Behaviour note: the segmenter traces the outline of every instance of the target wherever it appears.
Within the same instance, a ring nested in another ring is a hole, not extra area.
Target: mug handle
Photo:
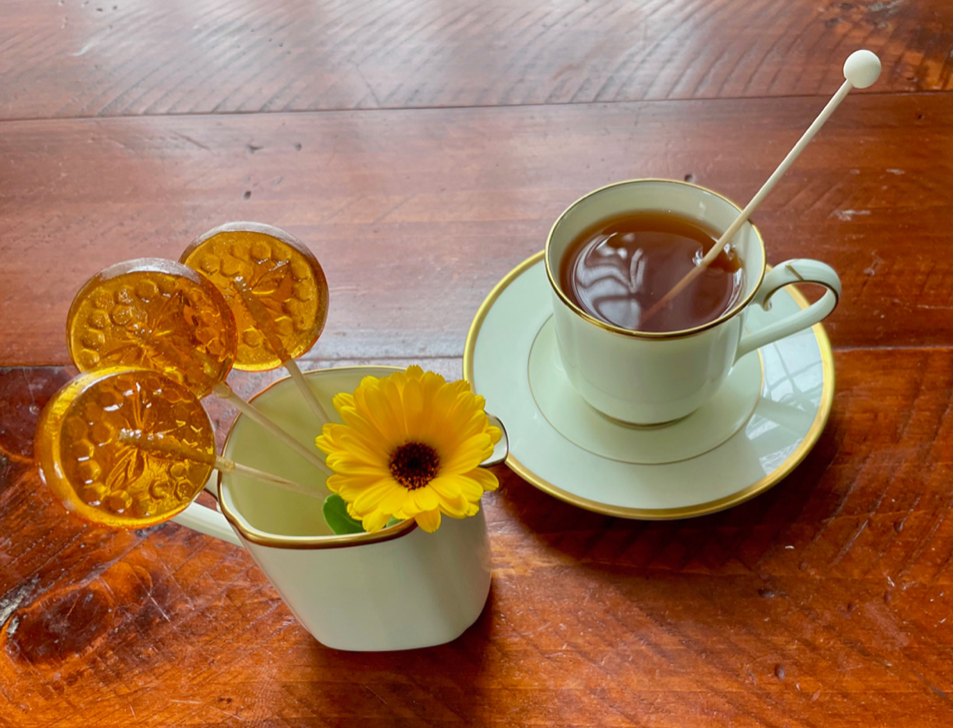
[[[836,272],[825,263],[808,259],[793,259],[780,264],[767,273],[750,305],[759,305],[767,312],[771,307],[771,297],[780,289],[793,283],[816,283],[828,289],[820,299],[807,307],[767,326],[761,330],[743,335],[739,344],[735,358],[735,362],[747,354],[770,343],[810,327],[826,318],[835,309],[841,294],[841,282]]]
[[[180,525],[238,546],[243,545],[223,515],[214,509],[193,502],[182,512],[170,519]],[[207,490],[217,497],[216,490],[218,472],[214,470],[205,488]]]

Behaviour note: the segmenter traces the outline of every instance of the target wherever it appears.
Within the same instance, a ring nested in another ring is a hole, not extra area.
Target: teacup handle
[[[820,299],[807,307],[765,327],[759,331],[743,335],[737,350],[735,361],[755,350],[775,341],[810,327],[826,318],[835,309],[841,294],[841,282],[836,272],[828,265],[818,261],[807,259],[793,259],[778,265],[765,275],[762,284],[750,305],[759,305],[766,311],[770,310],[772,295],[787,285],[798,283],[815,283],[824,286],[828,289]]]

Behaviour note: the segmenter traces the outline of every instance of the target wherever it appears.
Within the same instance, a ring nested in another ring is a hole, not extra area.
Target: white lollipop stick
[[[319,470],[327,475],[334,474],[319,456],[316,449],[312,451],[252,405],[235,394],[227,384],[221,383],[214,386],[212,391],[217,396],[229,402],[244,415],[258,424],[274,436],[278,438]]]
[[[280,359],[317,419],[322,424],[327,423],[330,419],[311,388],[297,364],[284,347],[267,312],[254,295],[238,282],[233,282],[233,287],[240,297],[251,316],[258,325],[274,351]]]
[[[120,431],[118,438],[122,443],[133,445],[146,452],[156,452],[174,455],[184,459],[211,465],[221,472],[225,473],[236,472],[273,485],[288,491],[323,499],[325,494],[286,478],[238,463],[218,455],[209,455],[191,450],[177,443],[165,442],[163,438],[144,434],[140,431],[124,430]]]
[[[725,231],[700,262],[661,299],[655,304],[641,317],[640,324],[647,320],[676,296],[707,268],[746,221],[844,99],[853,88],[867,88],[878,79],[881,69],[881,64],[877,56],[869,50],[859,50],[851,54],[846,61],[843,69],[845,81],[780,164],[737,217]]]
[[[213,386],[211,392],[218,397],[227,401],[242,413],[257,423],[304,458],[315,467],[328,475],[333,474],[315,449],[308,448],[254,406],[237,395],[226,382],[219,382]],[[149,339],[149,344],[165,354],[170,360],[175,361],[176,352],[159,337],[153,337]],[[327,421],[326,415],[323,421]]]
[[[304,395],[305,400],[320,423],[325,423],[331,420],[320,403],[294,359],[290,358],[284,361],[283,364],[301,393]]]

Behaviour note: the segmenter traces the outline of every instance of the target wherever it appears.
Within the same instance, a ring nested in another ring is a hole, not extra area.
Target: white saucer
[[[464,376],[487,401],[487,410],[500,418],[507,429],[510,451],[505,464],[530,483],[556,497],[593,512],[636,519],[672,519],[703,515],[736,505],[770,488],[791,472],[816,443],[831,411],[834,389],[833,359],[829,341],[820,324],[768,346],[740,361],[718,393],[697,412],[673,424],[644,428],[622,424],[595,412],[570,386],[559,359],[552,322],[551,294],[540,252],[520,264],[495,287],[479,309],[471,327],[464,352]],[[753,331],[808,304],[791,286],[774,295],[770,313],[753,307],[745,323]]]

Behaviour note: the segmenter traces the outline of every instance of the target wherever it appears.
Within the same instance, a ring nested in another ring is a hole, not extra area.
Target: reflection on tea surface
[[[666,306],[642,323],[642,315],[688,273],[716,241],[717,235],[695,221],[662,212],[638,212],[618,215],[602,220],[583,231],[568,247],[564,255],[560,272],[560,286],[573,302],[588,314],[604,322],[633,331],[663,332],[690,329],[714,320],[733,306],[740,296],[744,284],[742,262],[730,247],[718,256],[710,266]]]

